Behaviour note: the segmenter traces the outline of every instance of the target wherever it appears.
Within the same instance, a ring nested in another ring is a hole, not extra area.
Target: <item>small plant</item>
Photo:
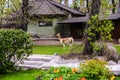
[[[81,63],[80,65],[81,75],[80,73],[81,77],[84,77],[88,80],[113,80],[113,78],[114,78],[112,74],[109,70],[107,70],[109,69],[104,66],[108,63],[106,61],[95,59],[90,60],[86,61],[86,63]]]

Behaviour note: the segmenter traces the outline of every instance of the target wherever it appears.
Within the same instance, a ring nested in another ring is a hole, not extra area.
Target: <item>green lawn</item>
[[[115,47],[117,50],[120,55],[120,46],[116,45],[115,46]]]
[[[25,71],[22,71],[14,73],[2,75],[0,75],[0,80],[36,80],[37,77],[41,74],[41,70],[29,70]]]
[[[34,46],[33,49],[33,54],[50,54],[51,55],[55,53],[60,54],[66,54],[72,52],[70,51],[78,53],[83,49],[81,48],[84,48],[79,45],[75,45],[72,47],[72,51],[69,47],[68,45],[66,48],[65,47],[64,49],[62,45],[50,45],[48,46]],[[115,46],[115,47],[117,50],[120,55],[120,46],[116,45]]]
[[[72,52],[70,51],[76,52],[80,52],[81,48],[80,49],[80,45],[75,45],[71,48],[76,48],[72,50],[71,50],[69,46],[66,46],[64,49],[62,45],[50,45],[48,46],[34,46],[33,49],[33,54],[50,54],[51,55],[55,53],[60,54],[66,54]]]

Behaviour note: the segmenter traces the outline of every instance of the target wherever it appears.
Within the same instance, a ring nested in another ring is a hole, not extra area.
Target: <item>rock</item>
[[[106,67],[111,71],[115,74],[113,75],[120,75],[120,65],[107,65]]]
[[[107,62],[109,66],[110,65],[117,65],[117,63],[111,60]]]
[[[61,59],[61,57],[57,55],[53,55],[50,61],[51,62],[56,63],[54,62],[59,62]]]
[[[108,60],[112,60],[117,62],[119,58],[119,56],[117,52],[116,48],[109,44],[106,44],[105,48],[104,46],[104,56],[106,56]]]
[[[118,64],[120,64],[120,60],[119,59]]]

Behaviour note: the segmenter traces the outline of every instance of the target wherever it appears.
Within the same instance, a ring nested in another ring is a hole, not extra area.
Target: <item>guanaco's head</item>
[[[60,32],[55,35],[58,37],[60,37]]]

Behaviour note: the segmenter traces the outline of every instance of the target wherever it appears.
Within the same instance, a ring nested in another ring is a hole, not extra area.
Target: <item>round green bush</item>
[[[18,61],[22,60],[24,56],[28,56],[31,52],[32,54],[32,41],[29,34],[28,34],[22,30],[10,29],[0,29],[0,74],[11,72],[11,71],[16,70],[15,67],[15,63]]]

